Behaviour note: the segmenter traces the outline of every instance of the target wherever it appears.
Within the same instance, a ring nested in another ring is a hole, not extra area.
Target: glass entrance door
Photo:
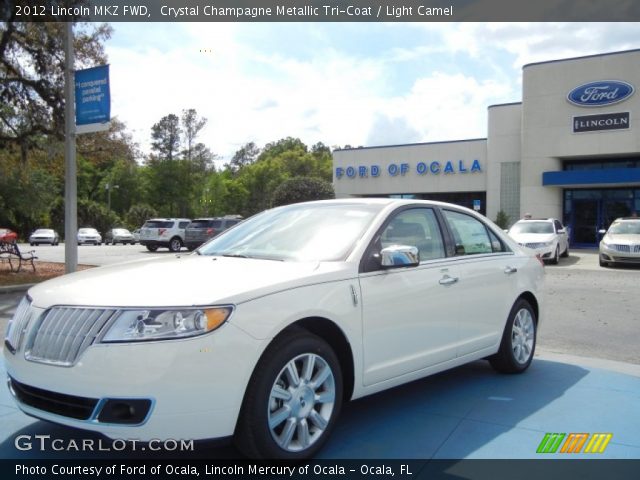
[[[595,245],[598,240],[598,231],[600,227],[600,213],[602,200],[574,200],[573,205],[573,209],[571,221],[571,228],[572,236],[571,241],[572,245],[579,247],[581,246],[585,247]]]

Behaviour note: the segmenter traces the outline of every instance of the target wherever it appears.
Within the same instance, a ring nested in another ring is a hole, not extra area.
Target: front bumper
[[[601,260],[608,262],[615,263],[636,264],[640,265],[640,246],[627,246],[625,245],[617,247],[611,247],[601,244],[599,252]],[[628,247],[628,251],[625,247]]]
[[[146,441],[154,439],[203,439],[227,437],[233,434],[246,387],[254,367],[264,347],[263,341],[257,340],[228,322],[214,332],[190,339],[133,343],[95,344],[86,349],[73,366],[65,367],[25,360],[25,342],[14,354],[5,346],[4,351],[5,363],[12,393],[20,409],[31,416],[55,423],[102,433],[112,438]],[[135,412],[121,414],[131,406]],[[29,329],[35,322],[30,322],[25,338],[30,334]],[[73,410],[69,405],[81,408]]]

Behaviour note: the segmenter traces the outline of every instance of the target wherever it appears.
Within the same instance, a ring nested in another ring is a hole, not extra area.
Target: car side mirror
[[[598,230],[598,232],[600,235],[604,235],[606,232],[606,230],[605,229],[602,229]]]
[[[380,254],[381,258],[381,266],[386,269],[392,268],[411,267],[418,266],[420,262],[418,248],[414,246],[400,245],[392,245],[382,249]]]
[[[563,229],[558,229],[557,233],[560,234],[564,234],[568,233],[566,231],[566,229],[562,228]]]

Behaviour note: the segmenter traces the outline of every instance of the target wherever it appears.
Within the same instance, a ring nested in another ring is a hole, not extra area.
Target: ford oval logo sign
[[[574,88],[567,96],[568,101],[575,105],[583,107],[595,107],[604,106],[620,102],[631,96],[634,92],[634,87],[628,83],[620,81],[608,80],[588,83]]]

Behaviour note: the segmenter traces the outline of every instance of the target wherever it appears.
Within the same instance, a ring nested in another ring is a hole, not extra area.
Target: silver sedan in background
[[[31,234],[29,238],[29,242],[31,246],[42,244],[58,245],[59,241],[59,235],[55,230],[51,229],[37,229]]]

